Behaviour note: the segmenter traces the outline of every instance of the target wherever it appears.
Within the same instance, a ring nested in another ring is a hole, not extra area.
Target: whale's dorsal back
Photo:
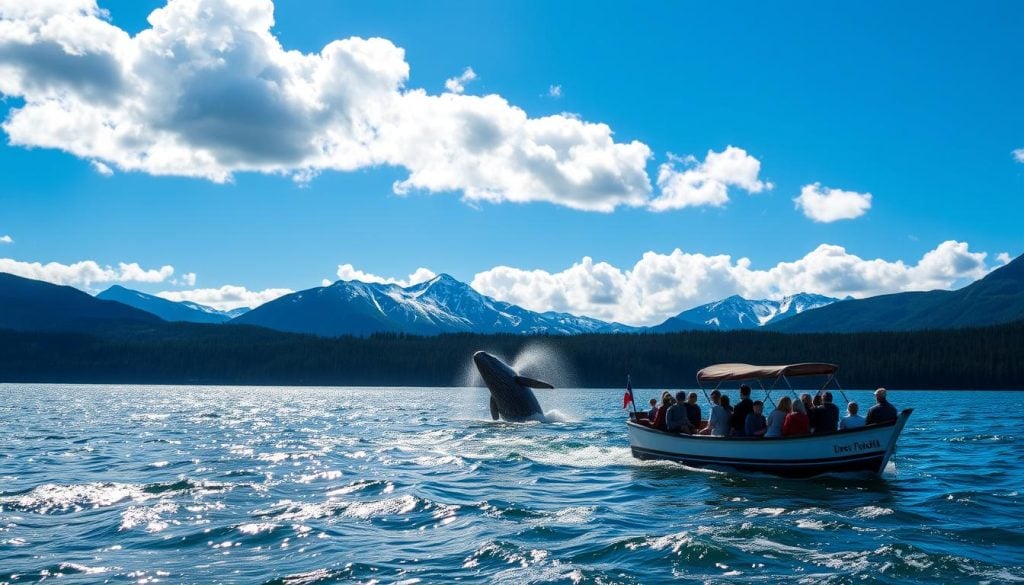
[[[552,389],[555,387],[549,383],[523,376],[517,375],[515,378],[516,383],[526,387],[535,388]]]

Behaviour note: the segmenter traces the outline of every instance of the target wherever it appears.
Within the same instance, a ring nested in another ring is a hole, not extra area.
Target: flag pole
[[[627,373],[627,388],[630,394],[630,400],[632,404],[633,416],[634,421],[638,420],[636,405],[635,400],[635,396],[632,389],[631,382],[631,375]]]

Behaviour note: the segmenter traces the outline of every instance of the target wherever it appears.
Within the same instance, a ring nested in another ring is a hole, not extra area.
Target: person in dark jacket
[[[751,390],[749,386],[745,384],[740,386],[740,400],[733,409],[733,413],[730,418],[730,425],[733,431],[733,436],[745,436],[745,424],[748,415],[753,412],[753,403],[750,398]]]
[[[896,408],[887,401],[887,393],[885,388],[878,388],[875,392],[875,397],[877,404],[870,408],[867,414],[866,421],[866,425],[888,423],[896,420],[898,416]]]
[[[838,407],[833,402],[833,397],[831,392],[825,392],[822,396],[822,405],[815,408],[816,415],[812,417],[813,433],[824,433],[835,432],[838,426],[840,415]]]
[[[819,425],[819,418],[821,413],[818,409],[822,404],[822,398],[820,394],[816,394],[813,398],[810,406],[805,405],[810,425],[810,432],[813,433],[817,432],[816,429]]]
[[[665,416],[666,422],[666,430],[673,433],[679,433],[692,434],[696,429],[691,424],[687,416],[686,403],[686,394],[681,391],[676,394],[674,404],[668,408]]]
[[[750,437],[763,437],[767,429],[767,422],[765,417],[762,413],[763,409],[763,405],[762,401],[753,401],[753,409],[751,413],[746,416],[744,427],[744,435]]]
[[[687,411],[687,417],[690,423],[695,429],[699,429],[701,424],[702,414],[701,409],[698,403],[698,396],[695,392],[691,392],[688,396],[685,406]]]

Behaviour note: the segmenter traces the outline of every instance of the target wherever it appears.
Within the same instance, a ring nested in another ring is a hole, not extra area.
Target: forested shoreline
[[[282,333],[256,327],[175,323],[150,327],[127,327],[102,334],[0,331],[0,382],[196,384],[421,386],[461,385],[473,352],[482,349],[504,356],[516,356],[525,346],[541,346],[555,352],[571,367],[578,387],[623,387],[628,373],[637,387],[693,388],[697,369],[722,362],[775,363],[818,361],[840,364],[839,379],[847,388],[1024,389],[1024,321],[982,328],[925,331],[845,334],[790,334],[756,331],[540,336],[460,334],[424,337],[395,334],[331,338]]]

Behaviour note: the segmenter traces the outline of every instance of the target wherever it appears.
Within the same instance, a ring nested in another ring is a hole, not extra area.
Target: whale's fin
[[[493,396],[490,399],[490,409],[492,416],[493,420],[499,420],[499,413],[497,405],[495,400]]]
[[[554,386],[546,382],[527,377],[517,375],[514,381],[522,386],[533,388],[538,388],[553,389]]]

